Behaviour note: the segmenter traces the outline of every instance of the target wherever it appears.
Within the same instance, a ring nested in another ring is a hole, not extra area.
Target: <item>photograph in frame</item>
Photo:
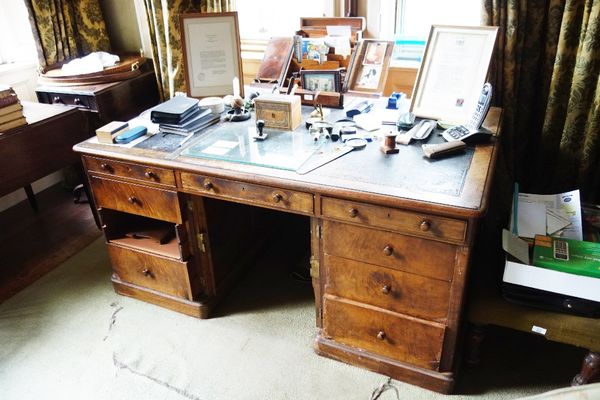
[[[410,111],[418,117],[433,119],[451,124],[464,124],[473,114],[483,86],[485,82],[496,38],[498,27],[480,26],[452,26],[432,25],[422,62],[418,72],[411,102]]]
[[[196,98],[233,94],[236,90],[243,97],[243,80],[237,12],[225,12],[227,13],[181,14],[180,17],[184,71],[188,96]],[[238,85],[234,90],[233,83],[238,81]]]
[[[358,44],[353,54],[343,87],[342,91],[348,93],[368,96],[373,97],[378,97],[383,93],[391,60],[394,45],[393,41],[374,39],[363,39]]]
[[[341,75],[339,70],[300,70],[302,88],[311,91],[341,92]]]

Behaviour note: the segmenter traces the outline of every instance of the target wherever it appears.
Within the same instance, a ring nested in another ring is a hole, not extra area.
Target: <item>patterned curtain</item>
[[[84,56],[95,51],[110,51],[110,44],[104,20],[98,0],[24,0],[29,12],[29,17],[38,52],[39,64],[42,67]]]
[[[600,1],[596,0],[484,0],[484,23],[501,27],[490,73],[496,94],[495,101],[504,108],[502,143],[508,170],[514,180],[520,183],[523,191],[542,193],[558,192],[580,188],[583,200],[600,203]]]
[[[234,0],[145,0],[145,5],[153,50],[153,57],[162,100],[173,97],[176,91],[186,92],[179,18],[179,14],[198,12],[206,13],[235,11],[235,5]]]

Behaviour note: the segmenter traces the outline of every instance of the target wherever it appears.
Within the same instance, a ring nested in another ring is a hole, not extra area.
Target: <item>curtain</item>
[[[583,200],[600,203],[600,117],[599,113],[600,95],[599,79],[600,71],[600,1],[596,0],[483,0],[484,24],[499,26],[499,35],[490,71],[490,78],[495,90],[495,103],[504,108],[502,142],[507,169],[513,180],[519,182],[524,192],[551,193],[580,188]]]
[[[227,12],[235,10],[234,0],[145,0],[145,5],[151,39],[154,60],[160,94],[163,100],[169,99],[178,91],[186,92],[182,49],[179,19],[179,14],[198,12],[206,13],[217,12]]]
[[[104,20],[98,0],[25,0],[33,33],[37,48],[40,68],[46,66],[80,57],[95,51],[110,51],[110,44]]]

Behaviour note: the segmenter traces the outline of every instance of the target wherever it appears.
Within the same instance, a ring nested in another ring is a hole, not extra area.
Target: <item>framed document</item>
[[[227,12],[223,13],[206,13],[180,14],[180,21],[186,85],[188,96],[198,98],[234,94],[234,83],[239,85],[239,93],[243,98],[243,78],[237,12]]]
[[[432,25],[422,62],[418,72],[411,103],[410,111],[417,116],[430,119],[434,119],[454,124],[464,124],[471,116],[475,110],[487,73],[496,38],[498,27],[492,27],[446,26]]]
[[[302,88],[311,91],[341,92],[341,71],[337,69],[335,70],[301,70],[300,72]]]

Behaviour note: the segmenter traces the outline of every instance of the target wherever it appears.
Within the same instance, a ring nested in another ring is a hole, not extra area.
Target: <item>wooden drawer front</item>
[[[192,300],[193,296],[190,281],[190,275],[188,269],[188,263],[178,261],[120,247],[114,244],[108,243],[108,251],[112,264],[114,273],[118,276],[120,280],[167,294],[185,299]]]
[[[447,319],[450,288],[450,282],[427,278],[387,268],[331,256],[325,254],[324,261],[327,279],[325,286],[325,293],[369,304],[393,311],[431,320],[441,321]]]
[[[183,188],[197,192],[253,205],[269,207],[310,214],[314,212],[314,202],[312,194],[258,185],[202,176],[188,173],[181,173],[181,179]]]
[[[438,370],[444,340],[445,328],[442,324],[424,321],[368,306],[362,306],[357,303],[346,301],[329,296],[324,296],[323,335],[339,343],[372,352],[379,355],[433,370]]]
[[[122,177],[139,180],[150,183],[154,183],[176,187],[175,175],[173,171],[160,168],[122,162],[111,160],[88,157],[84,157],[85,163],[87,170]]]
[[[393,230],[415,235],[450,241],[456,243],[462,243],[466,240],[467,222],[465,221],[419,213],[349,201],[322,197],[322,213],[324,217]]]
[[[382,231],[329,221],[323,221],[323,248],[325,253],[345,258],[388,267],[423,276],[450,281],[452,277],[456,254],[455,246],[449,244]]]
[[[102,208],[106,208],[149,217],[161,220],[177,223],[182,223],[182,219],[179,206],[177,192],[110,180],[91,176],[90,181],[97,207]]]
[[[44,92],[42,93],[38,92],[38,100],[43,103],[54,104],[61,104],[78,106],[78,107],[94,111],[97,111],[97,106],[95,100],[93,96],[78,94],[57,93],[53,92]]]

